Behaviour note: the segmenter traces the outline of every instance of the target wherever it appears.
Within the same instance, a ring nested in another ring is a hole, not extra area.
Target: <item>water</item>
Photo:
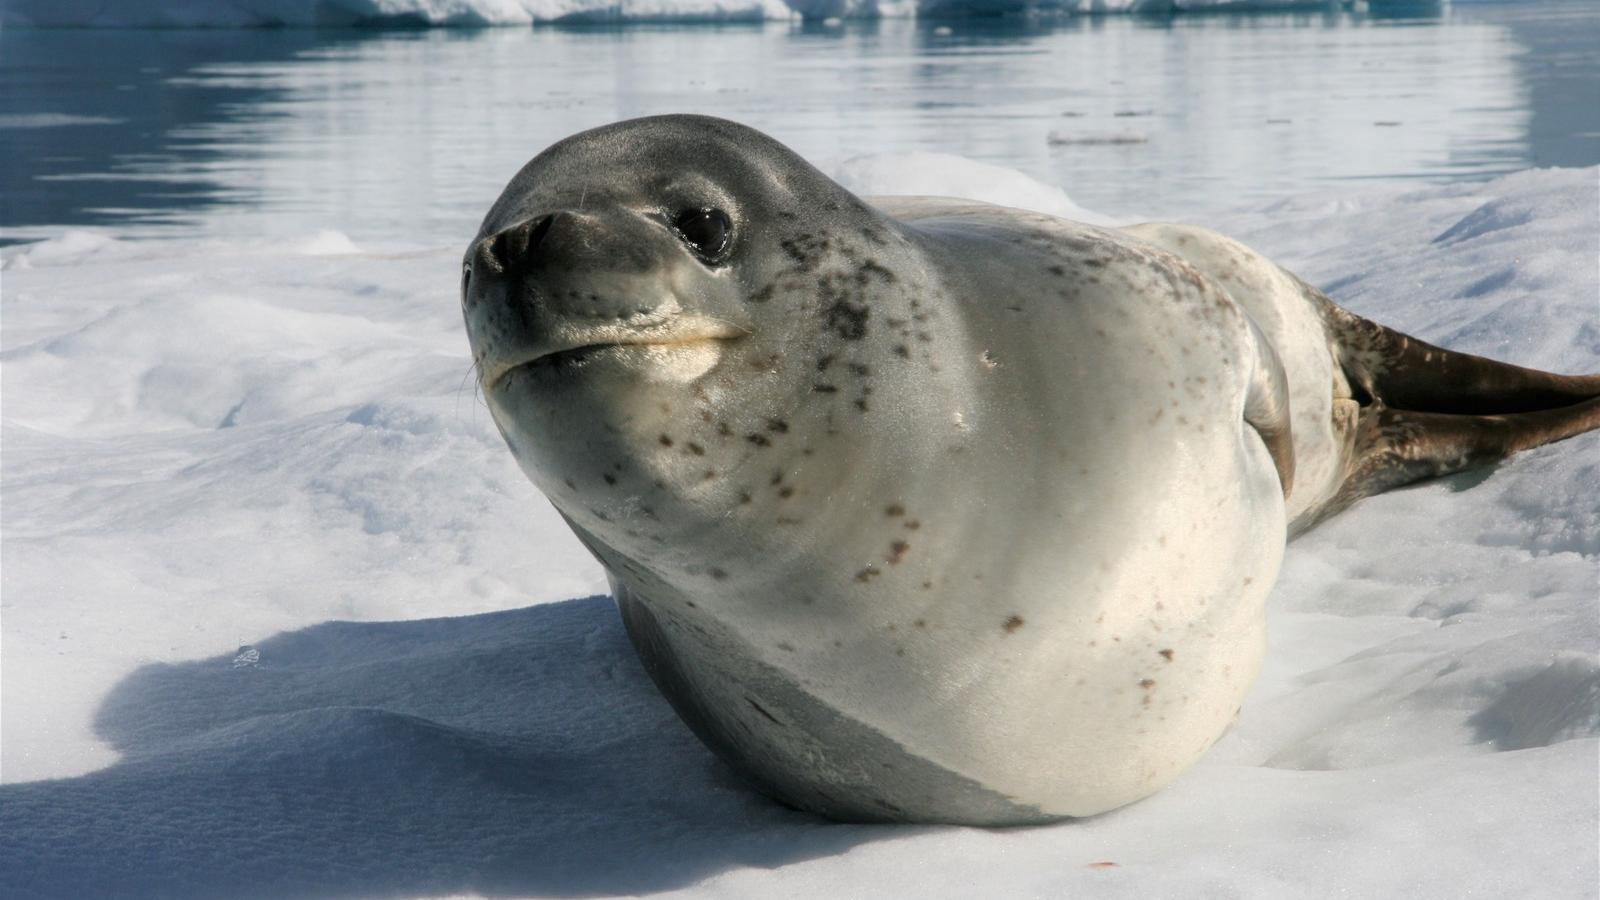
[[[732,117],[767,131],[822,165],[861,153],[918,149],[956,153],[1013,167],[1066,188],[1080,204],[1114,213],[1174,215],[1312,190],[1484,178],[1534,165],[1600,164],[1600,20],[1591,0],[1529,0],[1522,2],[1418,8],[1391,18],[1340,8],[1311,13],[1076,18],[1057,22],[857,23],[835,28],[789,25],[505,29],[376,33],[296,31],[218,32],[0,31],[0,241],[26,240],[67,224],[110,227],[125,235],[212,234],[271,236],[333,227],[358,240],[462,240],[516,169],[540,148],[574,131],[630,116],[688,110]]]

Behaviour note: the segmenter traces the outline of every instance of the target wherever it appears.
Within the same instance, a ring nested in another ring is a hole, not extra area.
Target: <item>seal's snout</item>
[[[529,216],[481,238],[469,260],[463,306],[470,324],[475,317],[503,325],[512,343],[533,341],[563,344],[597,328],[652,326],[678,310],[670,289],[663,289],[663,245],[671,245],[665,229],[623,209],[580,210],[558,210]]]
[[[479,252],[490,269],[508,278],[530,278],[543,281],[592,276],[597,273],[644,274],[654,270],[660,259],[660,245],[667,241],[659,226],[623,210],[583,211],[561,210],[529,217],[482,239]]]
[[[542,210],[482,236],[469,253],[463,281],[463,311],[485,385],[494,385],[508,372],[539,362],[542,372],[570,377],[580,372],[649,372],[654,377],[700,375],[721,356],[720,343],[749,333],[728,310],[736,306],[732,285],[716,278],[687,250],[669,222],[623,205],[591,203],[587,209]]]

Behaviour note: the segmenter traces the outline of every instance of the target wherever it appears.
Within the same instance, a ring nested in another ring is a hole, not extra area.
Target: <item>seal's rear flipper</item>
[[[1315,512],[1313,522],[1344,508],[1359,499],[1413,482],[1499,461],[1519,451],[1576,435],[1600,426],[1600,396],[1580,403],[1540,411],[1480,416],[1409,411],[1376,405],[1363,408],[1358,422],[1351,467],[1335,497]]]
[[[1600,375],[1568,376],[1539,371],[1440,348],[1355,315],[1334,305],[1328,298],[1308,286],[1307,290],[1321,301],[1324,321],[1334,342],[1336,354],[1358,402],[1370,398],[1393,408],[1440,413],[1487,415],[1538,411],[1573,405],[1600,395]]]
[[[1416,481],[1496,462],[1520,451],[1600,428],[1600,375],[1566,376],[1529,369],[1437,347],[1351,314],[1314,292],[1323,302],[1324,319],[1352,397],[1346,403],[1358,404],[1345,477],[1335,496],[1294,525],[1297,532],[1365,497]]]

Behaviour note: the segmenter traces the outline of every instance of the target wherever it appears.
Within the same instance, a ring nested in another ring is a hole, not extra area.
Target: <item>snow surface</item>
[[[555,22],[642,21],[741,21],[785,19],[797,16],[813,19],[975,15],[1038,12],[1168,12],[1190,10],[1239,10],[1325,7],[1328,0],[0,0],[0,24],[49,26],[141,28],[203,27],[226,28],[286,26],[313,27],[362,25],[441,26],[467,27]]]
[[[955,198],[980,198],[991,203],[1034,210],[1052,215],[1098,225],[1126,224],[1128,220],[1085,209],[1077,204],[1059,187],[1043,183],[1014,169],[950,154],[914,151],[877,153],[853,157],[833,167],[830,174],[843,186],[862,196],[885,195],[939,196]]]
[[[294,241],[126,240],[78,229],[0,253],[0,372],[4,389],[0,673],[0,897],[693,893],[699,896],[1217,896],[1596,897],[1600,651],[1600,434],[1536,450],[1490,471],[1470,473],[1368,500],[1294,543],[1270,602],[1268,663],[1236,726],[1191,773],[1151,799],[1090,820],[1014,830],[834,825],[756,796],[695,741],[651,686],[626,641],[598,568],[514,465],[475,395],[455,297],[462,234],[415,246],[358,246],[339,233],[309,233]],[[1354,310],[1448,346],[1560,371],[1600,371],[1600,169],[1531,171],[1485,184],[1297,198],[1205,217],[1332,292]],[[846,162],[836,174],[866,193],[927,186],[1061,212],[1071,198],[1010,172],[936,156]]]

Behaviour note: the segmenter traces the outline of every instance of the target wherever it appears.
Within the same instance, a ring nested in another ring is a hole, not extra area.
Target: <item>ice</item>
[[[781,0],[119,0],[113,4],[97,0],[7,0],[0,8],[0,23],[14,25],[138,28],[208,27],[233,28],[286,26],[297,27],[368,25],[489,26],[527,25],[532,22],[639,21],[720,21],[784,19],[795,15]]]
[[[842,826],[781,807],[755,794],[703,749],[656,693],[628,645],[597,566],[516,467],[477,397],[455,297],[464,234],[434,234],[391,245],[309,227],[292,239],[132,239],[78,229],[0,252],[3,384],[3,743],[0,747],[0,896],[564,895],[685,891],[700,896],[1408,896],[1595,896],[1600,670],[1596,585],[1600,575],[1600,436],[1534,450],[1505,464],[1369,499],[1295,542],[1270,600],[1268,662],[1234,729],[1184,778],[1151,799],[1091,820],[1014,830]],[[1531,171],[1486,183],[1303,196],[1200,216],[1293,268],[1358,312],[1432,341],[1568,373],[1600,370],[1600,169]],[[962,158],[912,154],[848,159],[831,169],[861,193],[939,192],[1083,216],[1067,190]]]
[[[821,21],[849,18],[936,17],[1064,12],[1087,13],[1141,12],[1162,13],[1191,10],[1239,10],[1325,7],[1325,0],[117,0],[7,0],[0,8],[0,23],[14,25],[142,28],[391,25],[468,27],[518,25],[539,22],[654,21],[760,21],[801,17]]]

